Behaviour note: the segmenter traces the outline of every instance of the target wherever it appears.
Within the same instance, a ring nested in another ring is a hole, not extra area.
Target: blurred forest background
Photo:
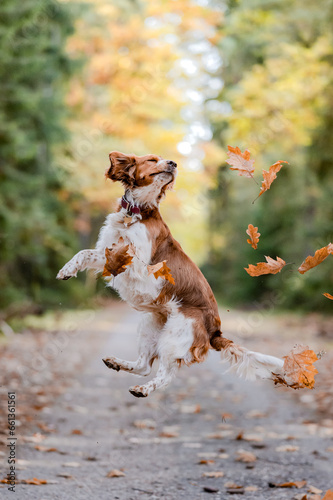
[[[121,188],[103,180],[109,152],[114,149],[135,154],[155,153],[174,160],[180,165],[176,188],[162,205],[162,212],[176,238],[203,270],[219,299],[228,305],[272,304],[276,307],[330,312],[333,304],[321,294],[333,291],[333,267],[331,258],[302,277],[296,270],[305,257],[333,240],[333,0],[271,0],[117,0],[64,1],[38,0],[1,0],[0,12],[0,307],[10,315],[32,307],[83,305],[97,293],[109,293],[95,276],[83,274],[76,280],[64,283],[55,279],[57,271],[80,249],[94,246],[99,229],[106,214],[113,210]],[[255,162],[255,178],[260,185],[263,170],[279,159],[288,161],[270,190],[252,204],[260,189],[251,179],[240,177],[225,164],[227,144],[250,150]],[[243,268],[264,260],[264,255],[281,257],[290,264],[279,275],[251,278]],[[254,251],[246,242],[246,230],[249,223],[259,227],[261,237],[258,250]]]

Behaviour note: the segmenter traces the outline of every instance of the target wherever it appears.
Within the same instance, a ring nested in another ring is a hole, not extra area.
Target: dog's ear
[[[127,155],[116,151],[112,151],[109,155],[111,165],[107,170],[105,174],[107,178],[109,178],[114,181],[119,181],[123,183],[128,186],[132,185],[134,181],[134,176],[136,168],[136,159],[134,155]]]

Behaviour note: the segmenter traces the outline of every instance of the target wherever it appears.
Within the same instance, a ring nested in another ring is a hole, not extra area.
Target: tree
[[[64,172],[54,162],[55,150],[66,139],[64,95],[66,91],[66,84],[73,72],[73,64],[65,52],[66,39],[72,32],[72,20],[66,5],[50,0],[41,1],[29,0],[2,0],[0,8],[0,31],[1,41],[0,70],[0,194],[1,198],[0,213],[0,306],[6,306],[16,301],[29,300],[47,302],[59,302],[60,289],[54,277],[61,263],[58,254],[67,252],[76,245],[76,238],[72,231],[73,223],[73,208],[70,201],[73,196],[68,194]]]

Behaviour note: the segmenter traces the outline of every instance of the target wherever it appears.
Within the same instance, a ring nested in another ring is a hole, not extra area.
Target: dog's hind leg
[[[158,326],[156,323],[152,314],[148,313],[143,316],[138,326],[139,340],[139,358],[135,361],[128,361],[112,356],[113,357],[104,358],[103,361],[108,368],[118,371],[121,370],[129,372],[137,375],[146,376],[151,373],[152,365],[157,356],[156,345],[158,334]]]
[[[186,317],[181,313],[171,315],[162,330],[157,343],[157,353],[160,365],[155,377],[150,381],[143,385],[138,385],[130,388],[129,390],[135,397],[146,397],[152,392],[169,384],[176,373],[181,361],[189,364],[192,360],[192,356],[190,349],[193,343],[193,319]]]

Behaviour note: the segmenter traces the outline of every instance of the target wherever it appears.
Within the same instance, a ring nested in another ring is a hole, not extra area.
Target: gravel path
[[[224,373],[218,353],[212,352],[204,364],[181,369],[178,377],[166,390],[157,392],[146,399],[136,399],[127,392],[134,380],[131,374],[108,370],[100,358],[113,355],[129,359],[135,359],[137,345],[135,332],[138,316],[123,305],[97,312],[88,328],[66,346],[66,359],[80,350],[84,351],[79,367],[70,380],[66,373],[67,386],[63,393],[54,400],[53,404],[43,408],[43,419],[47,426],[44,431],[33,425],[17,438],[17,455],[19,459],[18,483],[15,494],[7,491],[7,485],[0,485],[0,497],[28,500],[111,499],[128,500],[163,499],[167,500],[190,499],[198,500],[240,498],[261,500],[301,498],[307,493],[307,499],[321,499],[306,492],[310,485],[325,491],[333,487],[333,420],[318,418],[309,405],[300,404],[295,397],[295,392],[273,387],[269,382],[247,383]],[[302,488],[280,488],[273,485],[292,481],[307,481]],[[48,480],[47,484],[38,485],[22,484],[22,480],[32,478]],[[120,477],[107,477],[108,473],[120,470]],[[4,453],[3,477],[8,473]],[[17,389],[18,413],[21,389]]]

